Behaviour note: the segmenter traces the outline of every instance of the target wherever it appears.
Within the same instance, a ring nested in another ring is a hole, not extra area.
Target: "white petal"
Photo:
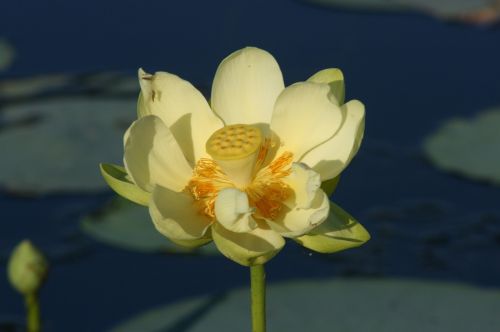
[[[175,192],[157,185],[153,191],[151,203],[149,207],[150,215],[157,230],[165,236],[174,241],[192,240],[204,238],[211,224],[211,220],[204,215],[199,213],[194,204],[193,198],[188,194],[184,192]]]
[[[250,208],[247,194],[235,188],[227,188],[219,191],[215,203],[215,215],[219,223],[228,230],[239,233],[243,232],[247,232],[257,227],[256,223],[251,216],[254,209]]]
[[[344,104],[345,96],[345,91],[344,78],[343,74],[341,70],[337,68],[330,68],[319,71],[312,76],[306,81],[320,83],[327,83],[330,87],[333,95],[338,104],[340,105]]]
[[[348,165],[359,149],[363,137],[364,131],[365,112],[363,104],[356,100],[352,100],[342,106],[342,110],[345,119],[340,129],[332,138],[308,152],[300,161],[305,163],[321,175],[321,181],[331,179],[339,175],[346,166]]]
[[[247,233],[238,233],[229,231],[215,222],[212,228],[212,234],[214,242],[223,255],[232,260],[242,265],[248,266],[253,265],[264,264],[273,257],[281,250],[285,243],[284,239],[277,233],[270,229],[263,228],[259,227]]]
[[[151,114],[145,103],[141,92],[139,95],[137,103],[137,114],[138,118],[140,118]],[[143,69],[139,69],[139,74],[141,74],[141,70]]]
[[[279,93],[284,89],[283,77],[278,64],[271,54],[263,50],[252,47],[247,47],[233,53],[223,60],[219,66],[215,75],[212,88],[211,103],[212,108],[224,120],[225,124],[251,124],[262,123],[266,124],[270,122],[273,106]]]
[[[188,161],[194,163],[204,149],[206,138],[214,131],[223,126],[222,122],[212,111],[203,95],[193,86],[188,81],[184,80],[177,76],[166,72],[157,72],[153,75],[146,73],[141,69],[139,72],[139,79],[141,87],[141,95],[138,102],[138,110],[139,116],[144,115],[155,115],[161,118],[171,131],[181,147]],[[196,113],[196,120],[191,119]]]
[[[274,220],[269,220],[268,223],[275,231],[286,237],[295,237],[303,235],[315,228],[325,221],[328,216],[330,206],[328,197],[322,190],[318,190],[313,200],[310,208],[308,209],[292,208],[294,209],[286,208],[280,216],[280,217]]]
[[[291,169],[291,174],[282,180],[292,189],[293,193],[290,204],[291,206],[303,209],[310,208],[312,202],[316,195],[316,193],[321,186],[320,175],[306,165],[301,163],[293,163]]]
[[[142,189],[151,192],[154,186],[158,184],[175,191],[180,191],[185,187],[192,175],[192,169],[186,160],[176,140],[168,128],[159,117],[153,115],[149,115],[134,122],[126,133],[126,137],[124,159],[124,163],[128,173],[135,183]]]
[[[202,158],[210,158],[209,154],[206,151],[206,143],[211,135],[216,131],[224,126],[223,122],[211,111],[199,111],[191,113],[191,126],[194,155],[194,160],[197,161]]]
[[[289,151],[294,153],[294,160],[299,160],[302,155],[311,149],[327,140],[335,134],[342,122],[342,114],[340,108],[331,99],[331,92],[328,84],[307,82],[300,82],[288,87],[281,93],[276,102],[271,122],[271,128],[279,138],[281,146],[281,151]]]

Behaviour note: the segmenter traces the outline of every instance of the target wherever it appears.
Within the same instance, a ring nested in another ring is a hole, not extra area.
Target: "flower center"
[[[284,153],[266,166],[261,168],[270,146],[270,139],[264,139],[259,129],[253,126],[239,124],[227,126],[216,131],[208,140],[206,144],[207,153],[214,159],[201,158],[197,163],[191,179],[186,189],[193,197],[199,208],[200,212],[215,219],[214,205],[219,191],[226,188],[237,188],[245,192],[248,196],[250,205],[255,208],[254,218],[273,219],[277,217],[282,208],[284,201],[290,196],[291,190],[282,180],[290,174],[293,154],[289,152]]]
[[[206,143],[206,150],[238,188],[245,188],[253,178],[255,166],[263,140],[260,130],[256,127],[248,125],[239,124],[227,126],[220,129],[213,133]]]
[[[239,124],[226,126],[213,133],[206,143],[206,150],[215,160],[230,160],[241,159],[256,152],[260,147],[262,143],[262,135],[260,130],[256,127],[248,125]]]

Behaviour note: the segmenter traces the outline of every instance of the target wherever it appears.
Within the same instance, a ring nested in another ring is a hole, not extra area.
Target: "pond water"
[[[346,78],[347,99],[361,99],[367,108],[366,132],[361,151],[344,174],[332,199],[356,217],[372,233],[372,240],[364,247],[333,255],[318,255],[291,243],[267,265],[270,283],[293,279],[342,276],[395,277],[461,282],[488,287],[500,287],[500,188],[442,172],[426,161],[421,149],[422,141],[447,119],[456,116],[472,116],[482,110],[500,105],[500,29],[450,24],[423,15],[399,13],[389,14],[328,10],[291,1],[234,1],[192,2],[83,1],[77,2],[27,0],[22,2],[4,1],[0,4],[0,37],[6,37],[16,49],[15,62],[3,78],[51,73],[81,73],[118,70],[133,74],[140,65],[149,71],[163,70],[175,73],[207,91],[219,61],[234,50],[249,45],[266,49],[278,59],[287,84],[303,80],[321,68],[340,67]],[[0,322],[22,319],[23,305],[18,295],[9,287],[5,275],[5,263],[12,246],[24,238],[30,238],[48,253],[52,263],[50,277],[41,294],[46,331],[103,331],[139,311],[196,295],[217,293],[234,287],[247,285],[247,270],[219,256],[144,254],[125,251],[101,244],[81,233],[78,223],[81,217],[98,208],[114,194],[107,192],[92,194],[49,194],[33,197],[20,197],[4,190],[0,195],[0,295]],[[83,91],[87,97],[97,91]],[[0,107],[10,102],[0,99]]]

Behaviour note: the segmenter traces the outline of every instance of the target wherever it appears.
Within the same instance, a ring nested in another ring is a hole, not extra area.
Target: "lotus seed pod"
[[[223,127],[212,134],[206,144],[206,151],[218,164],[222,169],[237,186],[244,188],[251,180],[256,161],[263,142],[263,137],[261,132],[258,127],[242,124],[236,124]]]
[[[42,285],[46,277],[48,270],[48,262],[42,253],[28,240],[24,240],[14,248],[8,263],[8,278],[12,286],[22,294],[26,295],[35,293]]]
[[[239,124],[237,125],[230,125],[222,128],[213,133],[207,142],[206,147],[208,153],[216,160],[231,160],[244,158],[256,152],[260,148],[262,141],[262,134],[258,128],[250,125]]]

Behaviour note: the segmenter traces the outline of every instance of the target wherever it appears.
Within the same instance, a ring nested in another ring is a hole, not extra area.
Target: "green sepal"
[[[307,81],[319,83],[325,83],[329,84],[332,92],[335,97],[340,105],[344,104],[345,100],[345,89],[344,76],[341,70],[337,68],[329,68],[320,71],[310,77]]]
[[[370,239],[370,235],[366,229],[349,214],[333,202],[330,202],[330,212],[328,218],[320,226],[316,228],[310,233],[294,239],[301,245],[312,250],[322,253],[332,253],[360,246],[365,243]]]
[[[134,184],[130,179],[124,167],[118,165],[102,163],[98,166],[100,166],[100,170],[103,177],[106,182],[116,193],[125,198],[131,201],[141,205],[148,206],[150,198],[150,193],[143,190]]]
[[[339,175],[334,178],[323,182],[321,184],[321,189],[330,197],[336,189],[338,185],[340,179],[340,175]]]

